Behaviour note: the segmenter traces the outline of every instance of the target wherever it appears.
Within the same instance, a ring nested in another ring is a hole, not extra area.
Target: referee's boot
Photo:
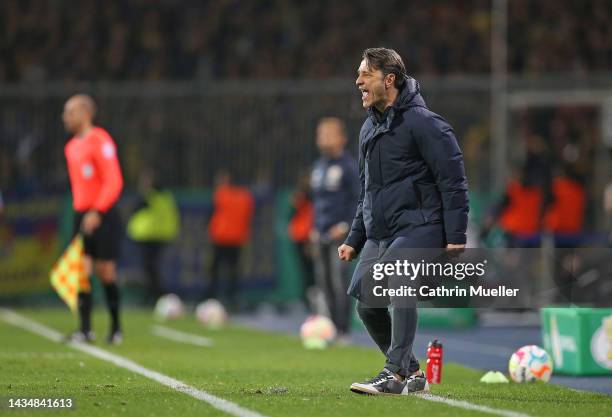
[[[122,344],[123,340],[123,338],[121,330],[115,330],[110,333],[109,334],[107,338],[107,343],[111,345],[118,345]]]
[[[87,343],[91,344],[95,342],[96,338],[94,332],[90,330],[88,331],[78,330],[66,336],[63,340],[67,343],[75,342],[73,343]]]

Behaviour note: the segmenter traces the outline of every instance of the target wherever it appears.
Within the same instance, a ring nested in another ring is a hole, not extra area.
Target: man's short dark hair
[[[368,68],[382,71],[384,76],[391,74],[395,74],[395,79],[394,86],[399,89],[404,85],[405,81],[406,71],[405,66],[401,57],[395,50],[387,48],[380,47],[378,48],[369,48],[364,51],[362,56],[366,63]]]

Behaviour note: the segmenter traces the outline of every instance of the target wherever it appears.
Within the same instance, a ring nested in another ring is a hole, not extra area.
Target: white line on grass
[[[472,411],[476,411],[507,417],[531,417],[530,415],[510,410],[492,408],[487,406],[470,403],[466,401],[456,400],[442,397],[430,394],[425,394],[418,397],[429,401],[436,402]]]
[[[194,334],[184,332],[176,330],[166,327],[158,325],[154,325],[151,329],[152,333],[157,336],[181,343],[186,343],[206,347],[212,346],[213,343],[211,339],[209,338]]]
[[[66,345],[97,358],[114,364],[119,367],[126,369],[158,382],[161,384],[205,402],[217,409],[238,417],[266,417],[261,414],[244,408],[234,403],[190,386],[180,381],[157,372],[143,367],[130,360],[93,346],[81,343],[70,342]],[[61,343],[63,339],[62,335],[56,331],[10,310],[0,308],[0,315],[4,321],[53,341]],[[472,411],[476,411],[506,417],[533,417],[527,414],[509,410],[492,408],[463,401],[440,397],[435,395],[425,394],[417,397],[426,400]]]
[[[130,360],[91,345],[80,343],[71,342],[66,344],[75,349],[133,372],[160,383],[161,384],[205,402],[217,409],[237,417],[266,417],[261,414],[244,408],[235,403],[231,402],[190,386],[180,381],[155,371],[146,368]],[[63,342],[63,336],[58,332],[41,324],[27,318],[13,311],[5,309],[0,309],[0,315],[4,321],[11,324],[46,338],[55,342]]]

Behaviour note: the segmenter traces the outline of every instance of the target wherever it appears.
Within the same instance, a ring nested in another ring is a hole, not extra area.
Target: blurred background
[[[333,115],[345,121],[349,142],[347,148],[356,158],[358,133],[365,116],[354,81],[363,49],[380,45],[398,50],[411,74],[419,80],[428,106],[452,123],[464,154],[470,189],[470,246],[504,247],[581,246],[607,247],[612,214],[612,55],[611,0],[473,0],[349,1],[125,0],[121,1],[3,0],[0,9],[0,300],[14,304],[59,303],[48,284],[48,270],[70,238],[72,210],[63,148],[69,138],[60,121],[63,104],[72,93],[89,92],[99,104],[98,122],[115,138],[126,184],[119,207],[127,224],[137,204],[142,173],[152,173],[158,186],[171,191],[180,212],[179,237],[168,241],[160,263],[161,289],[195,302],[200,299],[208,281],[211,243],[206,229],[213,210],[211,198],[219,170],[231,172],[234,182],[248,189],[255,201],[250,237],[243,250],[240,265],[240,307],[246,311],[259,308],[304,310],[304,281],[308,278],[289,230],[302,177],[308,175],[318,155],[315,139],[318,119]],[[147,282],[136,243],[126,235],[119,273],[129,304],[146,303]]]

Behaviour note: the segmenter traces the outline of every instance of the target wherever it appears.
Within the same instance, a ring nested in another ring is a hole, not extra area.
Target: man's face
[[[330,121],[324,121],[319,123],[317,130],[317,138],[316,142],[321,154],[327,156],[332,156],[343,149],[346,140],[342,132],[342,128],[336,122]]]
[[[65,104],[62,116],[63,123],[66,130],[71,133],[76,133],[80,128],[84,122],[87,115],[82,105],[78,101],[74,99],[70,99]]]
[[[358,69],[358,76],[356,80],[356,84],[361,92],[362,96],[362,104],[365,109],[373,106],[385,108],[386,97],[385,78],[382,71],[368,67],[366,60],[362,60]]]

